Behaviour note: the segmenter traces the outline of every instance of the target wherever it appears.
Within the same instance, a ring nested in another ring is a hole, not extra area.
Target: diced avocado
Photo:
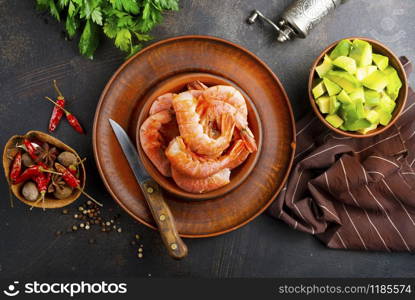
[[[337,71],[331,70],[326,73],[326,77],[344,89],[347,93],[351,93],[352,92],[356,89],[360,87],[361,87],[361,83],[352,75],[345,71]]]
[[[330,104],[329,107],[329,114],[335,114],[340,106],[340,104],[337,100],[336,96],[330,96],[329,103]]]
[[[377,111],[379,118],[379,123],[384,126],[385,126],[389,123],[392,118],[392,113],[384,111],[384,110],[379,107],[378,106],[375,110]]]
[[[338,115],[334,114],[332,115],[327,115],[325,119],[329,123],[334,127],[336,128],[340,127],[343,123],[344,122]]]
[[[379,115],[377,111],[372,109],[367,111],[366,112],[366,120],[367,120],[372,124],[378,124],[379,122]]]
[[[321,96],[326,92],[326,89],[324,84],[323,81],[322,81],[317,84],[316,84],[312,90],[313,95],[315,99],[316,99]]]
[[[364,104],[365,100],[364,91],[363,87],[359,87],[361,88],[357,88],[356,90],[349,94],[349,97],[354,101],[359,100],[357,99],[361,99]]]
[[[352,100],[349,96],[344,89],[337,95],[337,99],[343,104],[348,104],[352,102]]]
[[[346,128],[351,131],[356,131],[361,130],[368,127],[372,125],[368,120],[364,119],[359,119],[354,122],[349,124],[345,124]]]
[[[377,67],[372,65],[368,66],[362,67],[357,68],[356,73],[356,78],[360,81],[361,81],[366,77],[372,73],[377,70]]]
[[[362,40],[356,39],[355,39],[352,44],[352,45],[349,56],[355,60],[357,64],[358,67],[362,67],[366,66],[371,65],[372,61],[372,45],[367,42]]]
[[[341,91],[341,87],[339,86],[335,83],[328,79],[329,78],[324,77],[323,80],[325,87],[330,97],[331,96],[338,94]]]
[[[366,77],[362,80],[362,84],[366,87],[373,90],[380,92],[386,87],[388,83],[387,76],[381,71],[377,70]]]
[[[370,106],[374,106],[378,105],[380,101],[381,95],[380,93],[373,90],[367,89],[365,89],[364,92],[365,100],[365,104]]]
[[[358,130],[358,132],[363,133],[361,134],[365,134],[372,130],[377,128],[378,124],[373,124],[368,127]]]
[[[340,109],[340,115],[345,122],[346,124],[344,125],[355,122],[359,118],[356,111],[356,106],[353,102],[349,104],[343,104],[341,108]]]
[[[382,109],[386,112],[388,113],[392,113],[395,108],[396,104],[386,93],[382,92],[381,95],[380,103],[379,103],[378,107]]]
[[[363,103],[363,99],[361,98],[359,98],[355,100],[355,102],[357,117],[360,119],[365,117],[365,111]]]
[[[372,57],[373,61],[382,72],[387,67],[389,62],[389,58],[385,56],[378,54],[372,54]]]
[[[346,71],[351,74],[355,74],[357,69],[355,60],[349,57],[345,56],[339,56],[333,61],[333,65]]]
[[[386,75],[387,81],[386,91],[390,97],[394,100],[398,97],[400,88],[402,87],[402,83],[397,72],[393,67],[389,66],[383,71]]]
[[[325,96],[318,98],[316,101],[317,104],[321,113],[329,113],[330,105],[330,97],[326,96]]]
[[[349,40],[345,39],[343,40],[341,40],[332,51],[330,55],[330,58],[333,60],[341,56],[348,56],[349,54],[352,43]]]
[[[332,61],[329,57],[330,56],[325,55],[322,63],[316,67],[316,71],[318,74],[321,79],[327,72],[333,68]]]

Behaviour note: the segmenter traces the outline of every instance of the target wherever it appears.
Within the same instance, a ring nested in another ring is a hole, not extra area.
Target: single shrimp
[[[155,99],[150,108],[149,114],[152,115],[164,110],[171,110],[172,108],[172,101],[175,94],[171,93],[166,93]]]
[[[247,118],[243,115],[233,106],[226,102],[217,100],[199,101],[199,105],[197,111],[201,116],[205,129],[208,133],[211,128],[214,129],[211,122],[218,121],[217,116],[228,113],[234,117],[235,121],[236,128],[239,130],[241,138],[245,141],[247,147],[250,152],[255,152],[257,149],[256,141],[250,129],[249,128]]]
[[[143,149],[147,156],[150,160],[156,167],[163,176],[170,177],[171,173],[170,163],[165,154],[166,143],[164,138],[161,132],[163,126],[167,126],[169,124],[174,123],[174,117],[172,113],[167,110],[164,110],[149,116],[143,123],[140,128],[140,142]]]
[[[174,168],[172,168],[172,176],[177,185],[184,190],[191,193],[203,193],[215,190],[226,185],[230,183],[230,169],[226,168],[206,178],[202,179],[189,178],[189,176],[183,174],[178,171]]]
[[[199,154],[216,157],[220,155],[229,145],[233,135],[235,125],[234,118],[229,114],[224,114],[220,116],[220,135],[215,139],[210,137],[204,130],[199,115],[196,111],[198,100],[189,92],[183,92],[173,98],[173,107],[176,113],[177,122],[179,127],[180,134],[185,142],[190,148],[193,151]]]
[[[177,94],[171,93],[166,93],[156,98],[152,104],[149,111],[149,114],[152,115],[163,110],[172,110],[172,103],[173,97]],[[191,92],[194,97],[198,97],[202,95],[202,91],[208,88],[208,87],[201,82],[199,81],[194,81],[187,84],[187,89]]]
[[[171,166],[181,173],[194,178],[205,178],[210,176],[231,165],[233,167],[239,165],[240,156],[244,155],[245,146],[242,140],[237,141],[230,149],[228,153],[219,157],[214,159],[210,158],[204,158],[199,156],[190,150],[185,144],[182,138],[178,136],[170,142],[165,152],[167,158],[169,159]]]

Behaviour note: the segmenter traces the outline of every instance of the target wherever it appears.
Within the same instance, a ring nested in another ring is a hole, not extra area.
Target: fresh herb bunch
[[[108,38],[115,39],[115,45],[130,56],[134,54],[142,48],[141,42],[149,41],[152,37],[148,33],[153,27],[162,21],[162,14],[164,10],[178,10],[178,4],[179,0],[36,0],[39,9],[44,10],[48,10],[57,20],[65,23],[65,27],[69,37],[74,37],[76,33],[80,30],[82,31],[79,42],[79,50],[81,54],[93,60],[93,55],[99,44],[100,27]]]

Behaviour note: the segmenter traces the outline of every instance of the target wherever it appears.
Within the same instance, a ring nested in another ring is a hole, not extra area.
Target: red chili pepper
[[[68,168],[68,169],[71,173],[72,174],[76,177],[77,177],[78,170],[76,165],[72,164],[74,165],[70,165]]]
[[[52,132],[56,129],[64,113],[62,109],[57,106],[54,106],[50,120],[49,125],[49,131]],[[64,98],[58,97],[56,102],[62,107],[64,107],[66,103],[66,101]]]
[[[66,117],[69,123],[75,130],[76,131],[81,134],[84,134],[84,131],[78,120],[74,115],[70,113],[66,113]]]
[[[34,145],[29,139],[25,138],[24,141],[23,141],[27,151],[31,158],[35,161],[39,158],[38,157],[36,153],[36,149]]]
[[[62,173],[62,177],[63,179],[70,187],[75,188],[80,188],[80,181],[66,168],[62,165],[58,163],[55,163],[55,167],[58,172]]]
[[[64,112],[60,107],[56,106],[54,106],[49,124],[49,131],[52,132],[56,129],[64,113]],[[64,108],[66,103],[66,101],[60,90],[57,85],[56,80],[53,80],[53,82],[54,88],[57,94],[58,94],[57,101],[56,101],[58,105]]]
[[[22,170],[22,155],[20,151],[18,151],[14,158],[13,162],[11,167],[10,178],[12,182],[15,182],[20,175]]]
[[[44,172],[51,173],[57,173],[53,171],[48,170],[43,163],[40,163],[40,164],[27,168],[14,182],[14,184],[18,184],[19,183],[24,182],[35,177],[44,173]],[[57,174],[61,175],[62,174],[58,173]]]
[[[77,118],[71,113],[63,107],[58,104],[58,103],[54,101],[50,98],[49,97],[45,97],[47,100],[53,103],[59,108],[63,110],[70,125],[79,133],[84,134],[84,131]]]

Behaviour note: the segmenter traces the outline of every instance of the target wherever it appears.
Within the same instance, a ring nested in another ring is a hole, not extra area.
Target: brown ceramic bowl
[[[325,120],[324,116],[320,111],[316,103],[312,93],[313,81],[318,78],[318,76],[315,70],[316,66],[322,62],[324,55],[331,51],[341,40],[335,42],[324,49],[314,62],[311,68],[308,83],[308,94],[311,105],[315,113],[322,123],[335,132],[345,136],[352,137],[361,138],[373,136],[381,133],[392,127],[399,117],[405,105],[407,97],[408,87],[406,74],[402,65],[398,57],[393,52],[380,42],[372,39],[361,37],[349,37],[344,39],[352,40],[357,39],[363,40],[368,42],[372,45],[373,53],[380,54],[389,57],[389,64],[396,69],[402,82],[402,86],[399,92],[399,94],[396,100],[396,106],[389,124],[385,126],[379,125],[376,129],[372,130],[365,134],[362,134],[358,132],[346,131],[334,127]]]
[[[23,135],[16,135],[10,138],[4,147],[3,158],[3,165],[5,176],[9,184],[11,192],[13,193],[15,197],[27,205],[42,208],[46,208],[50,209],[55,208],[60,208],[69,205],[78,199],[81,194],[81,190],[74,190],[70,196],[64,199],[58,199],[51,197],[47,193],[43,204],[42,201],[36,203],[27,200],[22,196],[21,190],[24,183],[17,184],[15,185],[11,184],[9,176],[13,156],[14,158],[13,151],[15,154],[16,145],[21,143],[23,138],[37,139],[42,142],[47,142],[51,145],[55,146],[61,150],[68,151],[74,154],[80,162],[80,172],[81,188],[84,189],[86,178],[86,174],[84,165],[77,152],[73,149],[61,141],[45,133],[38,131],[30,131]]]
[[[201,200],[210,199],[222,196],[228,193],[236,188],[246,179],[253,169],[259,157],[262,143],[262,127],[258,113],[252,101],[244,91],[232,82],[222,77],[205,73],[182,73],[168,78],[155,86],[144,96],[143,104],[138,119],[136,131],[136,136],[137,148],[141,159],[147,171],[155,181],[157,181],[164,190],[178,197],[193,200]],[[258,149],[255,153],[251,153],[245,162],[237,168],[232,170],[230,183],[222,188],[209,192],[200,194],[190,193],[185,191],[175,184],[172,178],[168,178],[162,175],[147,157],[142,148],[140,142],[139,131],[141,124],[145,121],[149,114],[150,107],[156,98],[168,92],[179,93],[187,89],[185,84],[198,80],[209,86],[218,85],[231,85],[238,89],[243,95],[247,103],[248,111],[248,122],[257,142]]]

